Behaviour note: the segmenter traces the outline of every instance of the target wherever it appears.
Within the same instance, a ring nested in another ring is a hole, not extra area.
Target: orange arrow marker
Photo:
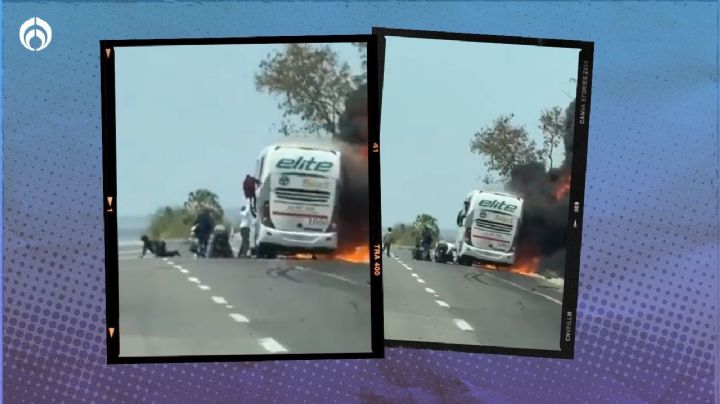
[[[106,51],[107,58],[109,58],[110,57],[111,49],[112,48],[107,48]]]
[[[108,328],[111,339],[112,338],[114,334],[115,329],[113,328]]]

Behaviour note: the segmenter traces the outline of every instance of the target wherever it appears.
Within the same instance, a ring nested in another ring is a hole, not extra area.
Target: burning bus
[[[458,213],[457,220],[458,231],[456,240],[457,262],[462,265],[471,265],[475,262],[491,264],[497,267],[509,267],[515,263],[518,235],[522,220],[523,199],[508,193],[481,191],[473,191],[467,196],[461,209]]]
[[[261,182],[257,192],[257,218],[254,231],[255,253],[258,258],[274,258],[279,254],[318,253],[333,253],[337,248],[338,240],[337,236],[339,201],[341,186],[341,152],[332,146],[292,144],[277,144],[264,149],[258,158],[256,178]]]

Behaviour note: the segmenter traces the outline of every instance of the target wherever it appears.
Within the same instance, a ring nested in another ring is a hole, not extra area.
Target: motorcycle
[[[423,261],[432,261],[431,257],[430,246],[425,244],[418,244],[413,251],[413,259]]]
[[[193,226],[191,229],[191,233],[189,239],[190,242],[189,249],[190,252],[197,255],[199,257],[203,258],[208,256],[208,251],[210,247],[210,240],[208,240],[207,245],[200,245],[199,239],[195,230],[197,226]]]
[[[199,248],[199,242],[195,232],[196,226],[193,226],[191,229],[189,239],[189,250],[191,253],[200,255]]]

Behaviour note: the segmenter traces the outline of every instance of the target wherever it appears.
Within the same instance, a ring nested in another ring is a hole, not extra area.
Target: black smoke
[[[286,144],[296,144],[308,146],[322,146],[331,143],[342,153],[341,162],[341,177],[342,185],[339,197],[338,223],[338,251],[343,252],[349,252],[360,246],[369,246],[369,235],[370,231],[369,220],[370,215],[369,192],[369,175],[367,154],[368,146],[367,86],[363,85],[349,94],[346,99],[344,109],[339,121],[339,131],[330,139],[286,138],[281,141]]]
[[[340,211],[338,237],[339,251],[347,251],[362,245],[369,246],[369,234],[370,230],[369,221],[370,214],[369,193],[368,146],[368,100],[367,87],[365,83],[348,95],[345,104],[345,109],[340,118],[339,131],[335,137],[336,141],[341,145],[343,174],[343,186],[340,198]]]
[[[574,130],[574,101],[567,107],[564,125],[563,141],[565,150],[565,158],[562,166],[548,171],[543,163],[533,162],[514,167],[510,174],[510,181],[507,185],[508,190],[524,198],[522,225],[518,236],[517,263],[524,263],[535,257],[540,257],[539,274],[565,276],[565,257],[569,207],[569,192],[558,201],[556,194],[562,183],[569,176],[572,159]]]
[[[367,84],[362,84],[348,95],[345,102],[345,108],[339,119],[339,129],[335,137],[339,141],[357,145],[367,145],[368,131],[368,95]]]

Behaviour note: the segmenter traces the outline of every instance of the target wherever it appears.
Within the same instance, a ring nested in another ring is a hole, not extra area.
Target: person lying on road
[[[144,258],[148,251],[153,254],[157,257],[171,257],[180,256],[180,253],[176,250],[166,251],[166,242],[159,240],[150,240],[145,234],[140,238],[143,243],[143,248],[141,258]]]

